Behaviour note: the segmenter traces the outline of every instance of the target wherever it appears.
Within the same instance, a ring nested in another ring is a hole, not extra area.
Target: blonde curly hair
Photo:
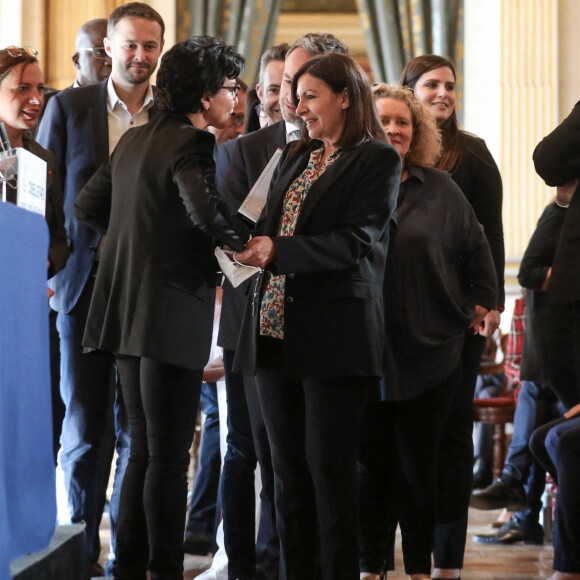
[[[375,102],[380,99],[389,98],[404,102],[410,108],[413,128],[413,134],[410,148],[405,160],[405,164],[429,167],[434,166],[441,153],[441,135],[433,116],[417,98],[412,90],[403,87],[383,83],[373,86],[372,91]]]

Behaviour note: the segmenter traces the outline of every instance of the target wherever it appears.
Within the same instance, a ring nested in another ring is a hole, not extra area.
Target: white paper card
[[[16,205],[22,208],[44,216],[46,207],[47,162],[23,148],[16,148],[0,154],[0,178],[5,180],[14,187],[16,183]]]
[[[231,255],[233,257],[234,252],[222,250],[220,247],[216,247],[214,253],[220,266],[222,272],[234,287],[238,286],[247,279],[261,270],[257,267],[243,265],[236,261],[232,261]]]
[[[17,201],[18,206],[38,214],[45,215],[46,205],[46,200],[47,162],[23,148],[18,148],[19,161],[18,164],[18,178]]]
[[[282,153],[282,149],[278,148],[259,177],[239,209],[238,212],[256,223],[265,204],[272,176]]]

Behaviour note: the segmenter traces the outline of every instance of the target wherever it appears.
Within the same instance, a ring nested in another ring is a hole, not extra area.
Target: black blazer
[[[232,211],[236,212],[277,149],[286,147],[286,130],[284,120],[280,122],[226,143],[218,148],[216,176],[218,189]],[[237,344],[248,292],[252,283],[251,279],[234,289],[226,279],[223,285],[223,298],[218,338],[218,345],[229,350],[235,350]]]
[[[398,153],[391,145],[377,141],[369,141],[345,152],[313,185],[304,202],[292,237],[277,237],[284,196],[292,182],[306,168],[311,152],[321,144],[316,142],[297,154],[291,154],[296,144],[289,144],[285,150],[270,190],[266,206],[257,225],[257,233],[274,238],[276,258],[269,266],[273,273],[286,275],[286,294],[284,320],[284,370],[291,376],[308,377],[359,376],[380,376],[382,368],[383,332],[382,286],[388,242],[388,225],[396,207],[401,171],[401,161]],[[235,368],[248,374],[255,374],[259,315],[261,295],[254,301],[250,293],[237,351]]]
[[[547,382],[547,376],[545,370],[550,362],[543,359],[547,350],[545,346],[551,341],[558,340],[553,333],[553,315],[542,287],[549,269],[552,265],[562,226],[568,210],[560,207],[555,203],[550,203],[545,209],[539,220],[522,259],[517,277],[521,286],[527,289],[525,296],[525,325],[520,370],[520,379],[538,382]]]
[[[75,201],[75,215],[99,233],[107,233],[90,309],[84,340],[86,346],[125,355],[142,356],[186,368],[199,369],[204,367],[209,357],[214,311],[215,285],[217,265],[213,255],[214,244],[219,240],[240,251],[250,235],[244,225],[230,216],[215,189],[213,155],[215,140],[211,134],[194,128],[186,117],[181,115],[158,114],[145,125],[129,131],[121,138],[111,158],[89,181]]]
[[[74,215],[74,202],[79,192],[89,179],[109,157],[109,145],[107,99],[107,81],[97,84],[61,91],[51,98],[39,127],[37,141],[55,154],[59,173],[63,186],[65,223],[71,251],[66,267],[51,280],[49,286],[56,292],[50,301],[51,308],[62,313],[69,313],[77,303],[92,270],[95,257],[95,250],[99,245],[101,238],[99,234],[76,219]],[[149,118],[153,117],[157,110],[155,103],[149,110]]]
[[[580,177],[580,102],[578,102],[568,117],[536,146],[533,156],[536,171],[549,186],[558,186]],[[579,185],[568,208],[552,265],[552,272],[547,292],[548,300],[555,304],[564,304],[580,301],[580,269],[577,264],[580,253],[580,187]]]

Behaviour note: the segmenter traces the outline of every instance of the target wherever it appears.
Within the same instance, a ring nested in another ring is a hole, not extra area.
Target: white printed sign
[[[25,209],[44,216],[46,207],[46,188],[47,162],[23,148],[16,148],[0,154],[0,177],[9,178],[9,185],[13,185],[15,180],[17,186],[16,199],[16,205]]]

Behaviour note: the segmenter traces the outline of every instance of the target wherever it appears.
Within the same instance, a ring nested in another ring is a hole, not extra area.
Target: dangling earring
[[[410,158],[411,154],[411,150],[409,149],[405,156],[405,161],[407,161],[408,162]]]

